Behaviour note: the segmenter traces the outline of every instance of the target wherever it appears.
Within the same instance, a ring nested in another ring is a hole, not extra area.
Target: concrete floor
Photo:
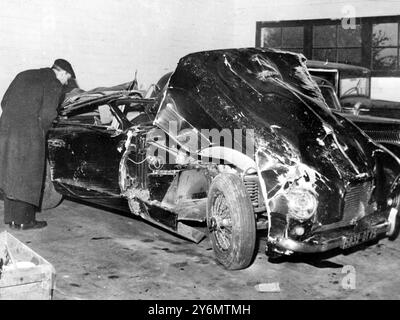
[[[276,263],[269,262],[263,251],[265,246],[262,239],[257,258],[248,269],[237,271],[226,271],[214,261],[212,250],[207,239],[197,245],[177,237],[134,217],[104,210],[70,201],[66,199],[59,207],[39,214],[37,218],[48,220],[49,226],[43,230],[13,231],[1,224],[0,231],[7,230],[54,265],[57,275],[53,299],[234,299],[400,299],[400,239],[393,242],[385,239],[350,254],[336,253],[326,257],[316,256],[289,259]],[[256,284],[279,282],[280,292],[258,292],[255,288]],[[345,272],[353,268],[343,266],[353,266],[355,271],[355,282],[347,282],[349,276]],[[3,202],[0,200],[0,212],[3,212]]]

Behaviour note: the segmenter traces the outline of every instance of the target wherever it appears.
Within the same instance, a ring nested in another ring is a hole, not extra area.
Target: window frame
[[[271,23],[267,23],[268,25],[263,25],[258,31],[258,27],[256,30],[256,35],[259,34],[258,39],[259,45],[257,46],[261,47],[261,43],[264,39],[261,39],[262,35],[262,28],[268,27],[271,28],[281,28],[280,37],[280,46],[275,48],[277,49],[285,51],[298,50],[302,50],[304,55],[305,53],[305,44],[307,43],[305,40],[306,37],[305,34],[306,33],[305,28],[302,24],[297,21],[291,21],[291,22],[280,25],[280,23],[276,24],[275,22],[272,22],[270,26],[269,24]],[[283,47],[283,28],[289,28],[291,27],[303,27],[303,42],[302,47],[294,47],[290,48],[286,47]]]
[[[357,65],[371,69],[371,77],[400,77],[400,15],[396,15],[394,16],[384,16],[356,17],[355,23],[360,25],[361,28],[361,63]],[[399,36],[397,49],[398,53],[397,60],[397,68],[394,70],[380,70],[372,69],[372,49],[372,29],[374,24],[380,24],[383,23],[398,23],[398,28]],[[311,20],[299,20],[277,21],[257,21],[256,26],[255,43],[256,47],[261,47],[261,29],[265,27],[276,27],[299,26],[303,26],[303,54],[310,59],[313,57],[313,49],[324,49],[313,47],[313,32],[314,26],[330,25],[335,24],[341,24],[341,19],[313,19]],[[339,51],[341,49],[345,49],[360,48],[360,47],[340,47],[336,46],[336,57],[338,57]]]
[[[373,52],[374,50],[379,49],[383,50],[386,49],[396,49],[397,52],[396,57],[397,55],[396,64],[396,70],[399,71],[400,63],[399,64],[400,44],[400,22],[397,22],[397,39],[397,46],[390,45],[380,46],[372,46],[373,32],[374,25],[385,24],[389,24],[396,23],[396,22],[380,22],[378,23],[372,23],[371,42],[371,55],[372,56]],[[372,70],[374,62],[372,58],[373,57],[371,57],[371,62],[370,69]],[[382,71],[387,70],[385,69],[377,69],[375,70]]]
[[[359,46],[340,46],[339,44],[340,40],[339,33],[341,22],[339,23],[336,21],[335,23],[329,24],[323,24],[313,25],[313,35],[312,33],[313,38],[312,55],[312,59],[317,60],[314,55],[314,51],[317,50],[335,50],[335,61],[330,62],[345,63],[347,63],[339,60],[341,50],[351,49],[360,50],[360,63],[358,64],[353,64],[356,65],[361,65],[361,61],[362,57],[361,58],[362,38]],[[334,26],[335,28],[335,46],[330,47],[326,46],[317,46],[319,47],[314,46],[315,27],[320,27],[323,26]],[[362,27],[360,23],[356,24],[356,25],[360,27],[360,38],[362,31]]]

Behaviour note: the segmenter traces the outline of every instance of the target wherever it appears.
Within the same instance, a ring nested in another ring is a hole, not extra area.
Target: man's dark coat
[[[8,88],[1,102],[3,112],[0,119],[0,187],[7,197],[29,203],[39,207],[44,177],[45,161],[45,136],[52,122],[57,115],[57,109],[62,91],[62,85],[57,79],[54,72],[48,68],[33,70],[27,70],[17,75]]]

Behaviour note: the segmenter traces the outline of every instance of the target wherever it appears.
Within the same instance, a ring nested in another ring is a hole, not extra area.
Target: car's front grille
[[[369,130],[365,130],[365,134],[366,132],[371,138],[377,142],[382,143],[389,143],[400,144],[400,132],[396,131],[387,131]]]
[[[259,205],[259,201],[260,197],[259,195],[258,176],[256,175],[248,175],[243,177],[243,181],[248,194],[251,201],[254,207],[258,207]]]
[[[372,181],[360,183],[353,183],[349,185],[346,189],[344,208],[343,211],[343,221],[349,221],[356,220],[374,212],[373,205],[369,203],[371,197],[372,189]]]

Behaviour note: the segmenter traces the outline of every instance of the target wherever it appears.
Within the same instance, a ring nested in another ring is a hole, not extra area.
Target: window
[[[355,29],[346,29],[342,27],[342,21],[339,16],[337,20],[326,19],[296,20],[276,22],[272,21],[257,22],[256,33],[256,46],[270,47],[303,53],[309,59],[349,64],[363,66],[370,69],[372,77],[400,77],[400,15],[390,16],[360,17],[355,19]]]
[[[262,47],[280,48],[282,44],[282,28],[263,28],[262,31]]]
[[[302,49],[303,45],[303,27],[284,27],[286,28],[282,28],[282,48],[291,48]]]
[[[393,70],[398,69],[399,53],[399,23],[382,23],[380,24],[374,24],[372,28],[372,69],[377,70]]]
[[[340,84],[340,89],[341,97],[351,95],[358,95],[369,96],[369,87],[370,87],[368,78],[348,78],[346,79],[341,79]]]
[[[345,29],[339,24],[334,25],[319,25],[313,26],[313,43],[312,58],[316,60],[345,63],[357,65],[361,65],[361,26],[357,24],[355,29]]]
[[[274,48],[291,51],[299,53],[303,53],[304,29],[301,25],[301,27],[265,27],[261,29],[261,47],[267,47]]]

